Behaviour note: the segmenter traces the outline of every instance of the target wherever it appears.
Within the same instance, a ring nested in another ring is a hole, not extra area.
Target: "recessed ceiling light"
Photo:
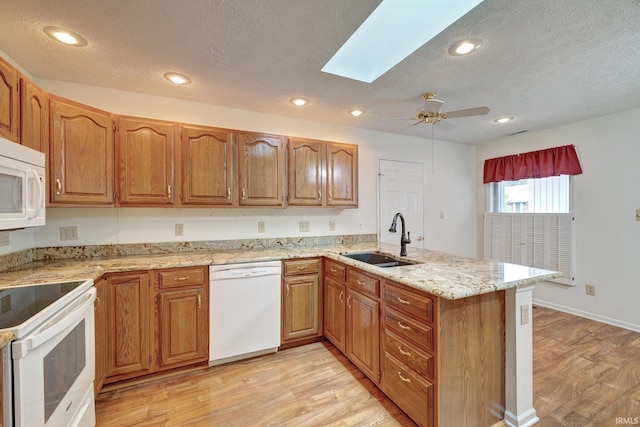
[[[349,111],[349,114],[355,117],[358,117],[365,113],[364,112],[364,111],[360,109],[353,109]]]
[[[183,74],[174,72],[169,72],[164,74],[165,79],[166,79],[175,84],[180,85],[186,85],[191,83],[191,79],[187,76]]]
[[[63,43],[67,45],[79,47],[88,45],[86,39],[80,35],[74,32],[58,27],[51,26],[43,27],[43,31],[50,37],[59,42]]]
[[[482,41],[476,38],[472,38],[459,41],[453,44],[448,50],[449,54],[455,56],[459,56],[466,55],[475,51],[479,49],[482,45]]]
[[[306,98],[300,97],[295,97],[290,99],[289,98],[289,102],[297,106],[303,106],[309,104],[310,101]]]
[[[502,116],[504,117],[500,117],[494,120],[495,123],[503,124],[511,121],[515,119],[512,117],[506,116]]]

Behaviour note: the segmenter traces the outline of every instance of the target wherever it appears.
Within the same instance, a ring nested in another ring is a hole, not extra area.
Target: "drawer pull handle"
[[[330,268],[330,270],[332,273],[336,273],[338,271],[336,269],[332,268]]]
[[[400,328],[404,330],[411,330],[411,327],[409,326],[407,326],[403,324],[399,321],[397,323]]]
[[[361,281],[359,280],[355,280],[358,282],[356,283],[362,286],[366,285],[366,282]]]
[[[409,305],[412,303],[408,300],[403,299],[399,297],[397,297],[397,301],[402,304]]]
[[[299,266],[298,265],[297,270],[303,270],[307,268],[306,266]]]
[[[177,277],[173,279],[176,281],[185,281],[190,279],[190,276],[185,276],[187,277]]]
[[[403,350],[401,346],[398,346],[398,350],[402,355],[410,357],[411,355],[411,353]]]
[[[405,382],[409,383],[412,381],[408,378],[405,378],[400,371],[398,371],[398,375],[401,380]]]

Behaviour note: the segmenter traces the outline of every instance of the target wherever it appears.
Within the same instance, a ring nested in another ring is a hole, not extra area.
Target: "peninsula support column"
[[[506,335],[505,386],[505,396],[506,400],[504,420],[507,425],[513,427],[528,427],[540,421],[533,406],[533,378],[532,317],[532,296],[534,285],[525,285],[505,290],[505,331]]]

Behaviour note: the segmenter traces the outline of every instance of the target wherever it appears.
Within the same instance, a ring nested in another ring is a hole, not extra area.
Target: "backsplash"
[[[238,250],[260,250],[272,248],[294,250],[298,248],[307,248],[320,246],[337,245],[347,246],[362,243],[376,242],[378,237],[374,234],[361,234],[357,235],[323,236],[277,238],[232,240],[181,242],[147,243],[108,245],[68,246],[35,248],[0,256],[0,271],[9,270],[23,264],[35,261],[63,259],[74,259],[81,260],[93,258],[111,258],[138,255],[155,255],[159,254]]]

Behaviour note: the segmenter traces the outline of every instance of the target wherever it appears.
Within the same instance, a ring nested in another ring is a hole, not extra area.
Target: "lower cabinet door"
[[[282,344],[300,339],[317,337],[322,335],[321,317],[321,313],[319,309],[320,297],[320,287],[318,274],[309,275],[286,277],[283,280],[284,287],[283,292]]]
[[[432,427],[434,422],[434,414],[433,385],[426,380],[420,377],[400,363],[388,354],[386,354],[384,371],[383,390],[386,395],[392,400],[421,427]]]
[[[345,302],[347,298],[345,285],[325,275],[324,294],[324,336],[337,347],[342,353],[346,353],[346,319]]]
[[[150,279],[148,272],[134,272],[125,274],[118,274],[106,277],[108,290],[107,305],[108,354],[107,359],[107,382],[148,374],[154,371],[154,366],[151,348],[153,333],[153,318],[151,307]]]
[[[163,291],[159,293],[159,334],[160,346],[159,369],[167,369],[208,360],[208,338],[209,334],[208,321],[208,296],[205,287],[172,291]]]
[[[379,329],[379,302],[352,290],[348,290],[347,303],[347,338],[346,336],[347,350],[346,355],[357,367],[375,383],[379,385],[379,338],[380,334]]]

